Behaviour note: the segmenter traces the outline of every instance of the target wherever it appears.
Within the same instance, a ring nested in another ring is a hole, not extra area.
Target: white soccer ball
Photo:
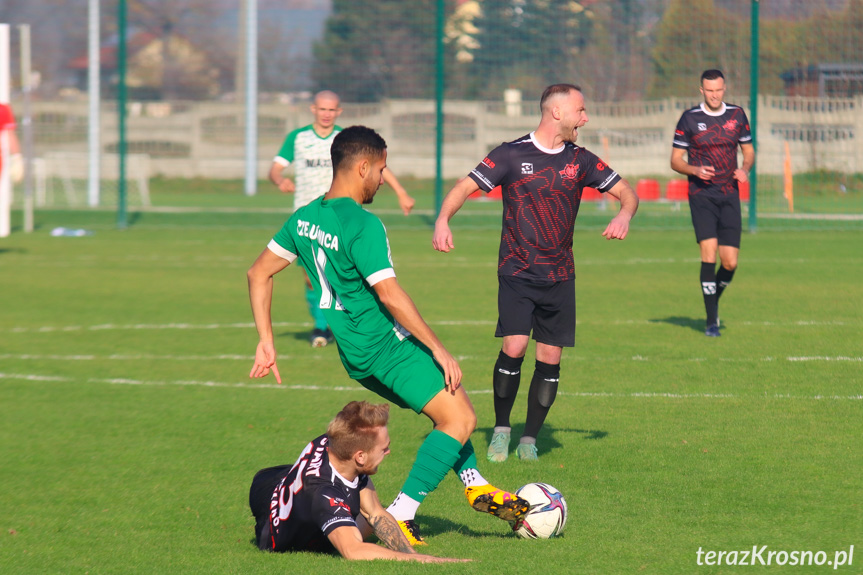
[[[532,507],[526,515],[521,525],[515,532],[519,537],[529,539],[546,539],[558,536],[562,533],[567,519],[567,504],[562,494],[554,487],[545,483],[530,483],[520,487],[515,494],[528,501]]]

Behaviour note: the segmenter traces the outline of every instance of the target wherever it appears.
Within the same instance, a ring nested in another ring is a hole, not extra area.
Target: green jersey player
[[[491,486],[476,469],[477,463],[470,437],[476,426],[475,410],[461,385],[461,368],[420,315],[409,295],[400,287],[392,264],[386,231],[380,220],[361,206],[371,203],[382,182],[387,157],[385,141],[372,129],[356,125],[337,134],[332,146],[333,183],[325,196],[296,211],[248,271],[250,298],[259,340],[250,377],[264,377],[272,371],[278,382],[282,382],[276,363],[271,314],[273,276],[297,260],[306,271],[316,297],[333,332],[343,364],[352,378],[395,404],[430,417],[435,427],[420,447],[414,465],[397,497],[388,509],[413,545],[423,543],[414,517],[421,503],[452,468],[464,483],[467,500],[473,508],[517,524],[530,507],[524,499]]]
[[[339,95],[331,91],[325,90],[316,94],[310,108],[313,118],[312,124],[291,131],[285,139],[270,168],[269,179],[282,193],[294,193],[294,211],[306,205],[325,194],[329,190],[333,174],[330,155],[330,150],[334,137],[343,129],[335,123],[342,111]],[[310,340],[312,347],[324,347],[332,338],[332,334],[312,292],[310,281],[306,278],[306,300],[314,325]],[[396,192],[400,206],[405,215],[409,214],[415,202],[388,169],[384,174],[384,179]],[[289,166],[293,168],[293,180],[282,173]]]

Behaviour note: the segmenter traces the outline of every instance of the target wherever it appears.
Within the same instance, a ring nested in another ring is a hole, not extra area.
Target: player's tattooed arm
[[[368,519],[374,533],[389,549],[406,553],[417,553],[407,540],[396,521],[388,512],[384,511],[383,513],[371,516]]]

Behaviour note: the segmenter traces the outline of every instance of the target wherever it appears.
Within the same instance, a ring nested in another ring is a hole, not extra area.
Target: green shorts
[[[374,369],[372,375],[356,380],[366,388],[402,408],[409,408],[417,413],[421,413],[426,404],[445,387],[443,370],[435,360],[429,349],[412,336],[397,343],[387,355],[387,361]]]

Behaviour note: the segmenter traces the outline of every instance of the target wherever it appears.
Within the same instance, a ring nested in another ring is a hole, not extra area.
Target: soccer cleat
[[[316,328],[311,332],[310,342],[311,347],[325,347],[328,343],[327,330],[323,330]]]
[[[521,497],[496,488],[489,484],[481,486],[465,488],[465,494],[471,507],[477,511],[491,514],[511,523],[520,521],[530,509],[530,503]]]
[[[517,448],[516,452],[520,460],[530,461],[534,461],[538,460],[538,457],[536,445],[531,443],[520,443]]]
[[[422,539],[418,524],[413,520],[406,520],[404,521],[398,521],[399,527],[411,546],[423,546],[428,544]]]
[[[329,327],[324,331],[324,335],[326,338],[328,343],[332,343],[334,341],[334,337],[332,332]]]
[[[510,432],[494,432],[487,453],[487,459],[491,462],[504,462],[508,457],[508,452],[510,441]]]
[[[718,324],[714,324],[707,327],[705,331],[705,335],[709,337],[721,337],[720,329]]]

